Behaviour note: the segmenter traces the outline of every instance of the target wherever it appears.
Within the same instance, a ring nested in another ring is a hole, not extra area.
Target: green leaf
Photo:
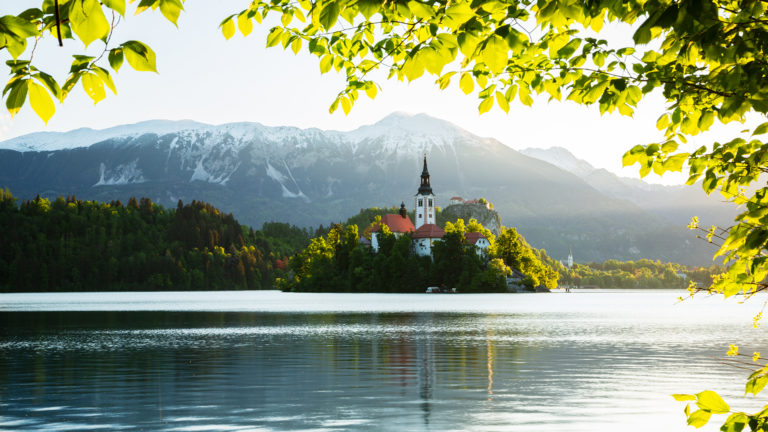
[[[378,13],[381,7],[382,3],[377,0],[358,0],[356,4],[360,12],[366,19],[370,19],[374,14]]]
[[[103,81],[96,75],[91,73],[85,73],[82,77],[82,84],[85,91],[95,104],[102,100],[106,97],[106,94]]]
[[[496,99],[497,103],[502,110],[506,113],[509,113],[510,106],[504,95],[501,92],[497,91],[496,94]]]
[[[708,170],[705,175],[705,177],[702,183],[702,187],[706,194],[710,194],[717,186],[719,182],[718,178],[715,174]]]
[[[474,87],[474,81],[470,73],[464,72],[461,76],[460,80],[459,85],[461,89],[465,94],[469,94],[473,91]]]
[[[291,44],[291,48],[294,53],[294,54],[298,54],[301,49],[302,43],[302,39],[300,38],[296,38]]]
[[[69,15],[70,24],[74,33],[80,38],[86,47],[95,40],[104,38],[109,34],[110,26],[104,14],[102,7],[98,0],[74,0],[70,2]]]
[[[507,54],[509,49],[504,39],[493,33],[486,41],[481,53],[482,60],[494,74],[499,74],[504,71],[509,59]]]
[[[493,104],[493,98],[494,97],[490,96],[482,100],[482,101],[479,105],[479,114],[482,114],[489,111],[492,108]]]
[[[141,42],[133,40],[125,42],[121,45],[126,59],[129,65],[134,69],[138,71],[148,71],[157,72],[156,67],[156,56],[153,50]]]
[[[702,114],[698,121],[698,128],[702,131],[706,131],[711,127],[714,122],[715,116],[714,111],[706,110]]]
[[[532,106],[533,104],[533,100],[530,95],[530,91],[528,87],[524,85],[521,85],[518,90],[518,94],[521,102],[525,105],[528,106]]]
[[[46,73],[42,72],[39,72],[31,76],[35,79],[44,85],[52,95],[60,101],[62,100],[62,92],[60,87],[53,77]]]
[[[575,38],[571,40],[564,46],[557,51],[557,56],[563,58],[568,58],[578,49],[581,44],[581,39]]]
[[[38,31],[37,26],[30,22],[12,15],[0,16],[0,49],[7,48],[12,57],[16,59],[23,53],[26,47],[26,39],[40,34]]]
[[[268,34],[267,39],[266,46],[269,47],[275,46],[280,43],[283,32],[282,28],[278,27],[273,27]]]
[[[663,163],[663,170],[666,171],[678,172],[682,171],[683,165],[690,155],[687,153],[681,153],[668,157]]]
[[[377,93],[377,86],[373,83],[368,83],[371,85],[367,85],[365,90],[366,94],[370,99],[374,99],[376,97]]]
[[[761,124],[756,128],[752,134],[752,136],[765,134],[768,130],[768,122],[766,122]]]
[[[53,115],[55,111],[55,105],[48,91],[42,86],[32,81],[29,81],[29,93],[30,105],[37,115],[47,124],[47,123]]]
[[[252,31],[253,27],[253,23],[251,19],[247,15],[247,13],[241,13],[237,18],[238,27],[241,32],[244,36],[248,36]]]
[[[768,383],[768,375],[762,375],[764,376],[759,376],[751,379],[747,381],[745,388],[745,394],[750,393],[756,395],[762,391]]]
[[[479,40],[474,34],[467,32],[463,32],[458,34],[457,40],[459,47],[460,52],[471,59],[478,44]]]
[[[331,54],[327,54],[321,58],[320,63],[320,69],[321,73],[324,73],[329,72],[333,64],[333,55]]]
[[[117,47],[109,51],[108,58],[109,63],[113,70],[118,71],[122,65],[124,58],[123,52],[122,48]]]
[[[695,411],[688,416],[687,423],[688,425],[693,426],[697,428],[701,427],[707,424],[707,423],[711,417],[711,412],[704,410],[700,409]]]
[[[720,429],[723,432],[742,432],[748,423],[750,418],[743,413],[735,413],[730,415]]]
[[[337,0],[331,0],[323,5],[320,11],[319,16],[319,22],[326,30],[330,30],[336,23],[338,19],[340,12],[340,6]]]
[[[670,118],[668,114],[664,114],[658,118],[656,125],[657,130],[660,130],[665,129],[669,126],[670,122]]]
[[[690,394],[673,394],[671,395],[675,400],[680,401],[696,400],[697,399],[696,395]]]
[[[175,25],[177,25],[178,18],[180,14],[183,9],[183,5],[180,0],[160,0],[160,9],[163,16]]]
[[[716,392],[709,390],[707,390],[697,394],[697,406],[703,410],[706,410],[715,414],[724,414],[729,412],[730,408]]]
[[[431,6],[420,2],[412,0],[408,2],[408,7],[413,14],[418,18],[425,19],[429,19],[433,17],[435,13]]]
[[[95,66],[92,70],[115,95],[117,93],[116,88],[112,79],[108,71],[100,67]]]
[[[402,66],[402,70],[409,81],[412,81],[422,76],[425,70],[425,66],[422,60],[424,58],[417,53],[417,55],[405,59]]]
[[[117,12],[122,16],[126,15],[125,14],[125,7],[126,5],[125,0],[102,0],[102,3],[109,8]]]
[[[454,28],[458,28],[462,24],[468,21],[474,16],[474,12],[468,3],[462,2],[456,2],[446,9],[445,15],[448,18],[446,24]]]
[[[235,33],[235,25],[234,20],[231,16],[220,24],[221,30],[223,35],[227,40],[233,37]]]
[[[20,110],[26,100],[28,92],[29,79],[20,79],[13,83],[8,94],[6,101],[6,106],[12,118]]]
[[[350,100],[346,97],[342,97],[339,99],[343,110],[346,116],[347,115],[348,115],[351,110],[351,104]]]

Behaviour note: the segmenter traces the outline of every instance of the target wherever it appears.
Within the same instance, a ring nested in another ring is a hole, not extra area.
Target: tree
[[[16,114],[28,99],[33,110],[46,123],[55,113],[54,99],[62,103],[79,82],[88,96],[96,103],[106,98],[106,88],[116,94],[116,86],[107,66],[116,73],[125,61],[135,70],[156,72],[156,55],[150,47],[138,40],[129,40],[119,43],[112,40],[113,31],[118,24],[129,16],[126,12],[126,0],[42,0],[40,8],[30,8],[17,15],[7,15],[0,17],[0,50],[6,49],[12,59],[6,62],[12,76],[3,91],[6,106],[11,115]],[[74,55],[65,81],[57,81],[51,73],[37,69],[34,62],[36,47],[40,38],[55,38],[62,47],[66,39],[70,43],[81,42],[86,48],[93,43],[103,43],[104,49],[98,57],[83,55]],[[159,10],[165,18],[175,25],[183,8],[183,0],[141,0],[135,8],[135,15],[149,9]]]
[[[768,234],[768,186],[753,186],[758,177],[767,171],[768,144],[756,138],[768,132],[768,121],[727,142],[679,152],[689,137],[708,130],[716,122],[743,121],[748,113],[764,118],[768,112],[768,61],[768,20],[765,2],[758,0],[706,0],[646,1],[572,0],[432,1],[402,0],[380,2],[373,0],[254,0],[242,11],[225,18],[219,26],[227,39],[238,29],[245,35],[269,16],[279,15],[280,23],[272,27],[265,43],[298,52],[304,47],[319,58],[320,71],[343,71],[347,82],[329,108],[349,112],[362,91],[374,99],[380,70],[390,79],[414,81],[429,73],[441,89],[457,83],[466,94],[477,94],[481,114],[495,105],[507,112],[513,99],[531,106],[535,94],[586,105],[598,105],[601,113],[617,111],[629,116],[644,96],[660,90],[667,103],[656,124],[663,133],[661,142],[635,146],[623,156],[624,165],[639,164],[641,175],[687,170],[689,185],[700,181],[707,194],[717,190],[729,201],[746,207],[731,227],[705,229],[707,239],[717,243],[731,269],[716,280],[711,289],[729,296],[743,290],[749,294],[766,289]],[[105,16],[124,17],[126,0],[44,0],[40,8],[0,17],[0,49],[6,48],[14,59],[8,63],[12,76],[3,94],[10,113],[17,113],[27,98],[40,117],[47,121],[55,110],[50,96],[63,100],[79,81],[95,102],[105,97],[104,85],[115,91],[110,77],[98,58],[76,57],[64,86],[33,66],[34,42],[40,37],[76,38],[87,45],[101,38],[112,70],[118,70],[124,57],[135,70],[154,70],[154,52],[139,41],[127,41],[112,48],[109,36],[113,27]],[[619,46],[593,36],[608,22],[632,25],[634,46]],[[136,10],[158,9],[174,24],[182,7],[180,0],[141,0]],[[699,229],[698,221],[694,219],[690,228]]]

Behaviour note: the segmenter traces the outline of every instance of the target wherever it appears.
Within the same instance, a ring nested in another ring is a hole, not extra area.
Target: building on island
[[[423,169],[421,176],[420,186],[416,195],[415,196],[415,227],[417,230],[422,226],[428,224],[435,224],[435,198],[430,183],[430,175],[427,166],[426,153],[424,156]]]
[[[414,198],[415,210],[415,224],[411,222],[404,203],[401,203],[399,214],[385,214],[371,231],[371,245],[374,251],[378,252],[379,248],[378,235],[381,229],[381,225],[387,225],[390,231],[397,237],[410,232],[415,253],[421,256],[431,256],[433,243],[437,240],[441,240],[446,232],[436,224],[436,199],[430,183],[430,176],[427,165],[426,155],[425,153],[419,188]],[[476,247],[478,254],[487,256],[490,243],[482,233],[465,233],[466,243]],[[451,202],[457,199],[464,203],[463,199],[459,197],[452,197]]]
[[[567,260],[562,260],[561,259],[560,264],[569,269],[573,267],[574,262],[573,257],[570,246],[569,248],[569,254]]]
[[[435,224],[425,224],[417,229],[412,236],[414,249],[417,255],[424,256],[430,256],[432,252],[432,246],[435,240],[441,240],[445,233],[445,231]]]
[[[449,200],[450,205],[455,205],[462,204],[464,203],[464,199],[462,197],[454,196],[455,197],[451,197],[450,202]]]
[[[465,243],[475,246],[478,255],[483,256],[487,256],[490,247],[490,243],[488,239],[481,233],[475,232],[466,232],[465,235]]]
[[[399,214],[386,214],[382,217],[380,222],[374,226],[371,232],[371,246],[376,253],[379,249],[378,234],[381,229],[381,225],[387,225],[390,231],[397,237],[399,237],[406,233],[414,232],[414,225],[408,215],[404,203],[401,203]]]

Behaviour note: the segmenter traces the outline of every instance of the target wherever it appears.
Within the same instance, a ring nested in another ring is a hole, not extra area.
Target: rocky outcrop
[[[454,222],[458,219],[463,219],[466,223],[471,219],[475,219],[495,235],[500,235],[501,219],[498,213],[494,210],[488,209],[485,205],[479,204],[471,204],[465,203],[451,205],[442,210],[442,215],[446,221]]]

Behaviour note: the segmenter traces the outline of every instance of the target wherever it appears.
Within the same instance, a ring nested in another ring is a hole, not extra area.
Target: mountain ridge
[[[446,206],[450,196],[484,197],[493,202],[505,226],[516,226],[534,247],[547,249],[553,257],[565,257],[569,248],[576,247],[577,260],[655,258],[700,263],[706,255],[698,253],[688,245],[693,236],[628,201],[609,197],[579,177],[544,161],[524,155],[492,138],[479,137],[445,121],[422,115],[394,114],[350,132],[263,126],[257,123],[236,123],[157,133],[129,134],[74,148],[39,151],[0,150],[0,183],[22,198],[76,194],[79,198],[109,200],[145,195],[164,205],[175,206],[177,201],[205,200],[255,227],[272,219],[307,226],[344,220],[365,207],[398,206],[403,200],[412,208],[412,197],[418,187],[423,154],[427,152],[433,187],[440,205]]]

